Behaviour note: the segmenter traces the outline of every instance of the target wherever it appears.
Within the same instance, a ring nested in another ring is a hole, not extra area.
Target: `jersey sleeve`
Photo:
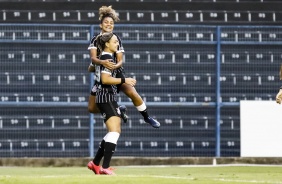
[[[98,35],[94,35],[96,36],[93,36],[88,47],[88,50],[93,49],[97,49],[97,45],[96,47],[97,43],[96,38]]]
[[[103,71],[102,69],[101,73],[106,73],[110,75],[112,74],[112,71],[108,69],[103,67]]]
[[[119,42],[119,47],[117,52],[116,53],[122,52],[123,54],[124,52],[124,48],[122,44],[122,42],[119,36],[114,33],[117,37]]]

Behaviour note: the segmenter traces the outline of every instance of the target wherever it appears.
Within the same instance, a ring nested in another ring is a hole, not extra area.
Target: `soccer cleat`
[[[113,172],[111,168],[105,168],[107,169],[100,167],[100,174],[109,175],[115,175],[115,173]]]
[[[128,117],[126,114],[127,109],[124,105],[120,105],[122,106],[119,106],[119,109],[121,113],[121,115],[120,115],[123,120],[124,123],[127,123]]]
[[[153,127],[155,128],[159,128],[160,127],[160,123],[156,120],[150,117],[146,118],[148,119],[144,119],[145,122],[149,124]]]
[[[88,169],[93,171],[96,175],[99,175],[100,173],[100,166],[95,165],[93,162],[94,161],[90,161],[87,165]]]

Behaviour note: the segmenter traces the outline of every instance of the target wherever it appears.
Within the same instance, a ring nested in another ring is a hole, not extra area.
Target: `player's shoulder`
[[[95,34],[94,34],[91,39],[91,41],[94,41],[97,37],[97,36],[101,34],[99,33]]]
[[[118,39],[120,39],[120,38],[117,33],[113,32],[114,35],[117,36]]]

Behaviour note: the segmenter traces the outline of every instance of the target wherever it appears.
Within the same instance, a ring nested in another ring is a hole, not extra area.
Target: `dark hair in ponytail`
[[[99,56],[100,56],[102,52],[105,48],[105,44],[111,39],[114,34],[112,33],[105,33],[98,35],[96,39],[97,43],[97,47],[100,51]]]

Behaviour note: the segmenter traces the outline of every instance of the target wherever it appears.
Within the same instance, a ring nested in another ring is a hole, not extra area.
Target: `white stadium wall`
[[[277,104],[275,101],[240,101],[240,109],[241,145],[241,157],[282,157],[282,106]]]

